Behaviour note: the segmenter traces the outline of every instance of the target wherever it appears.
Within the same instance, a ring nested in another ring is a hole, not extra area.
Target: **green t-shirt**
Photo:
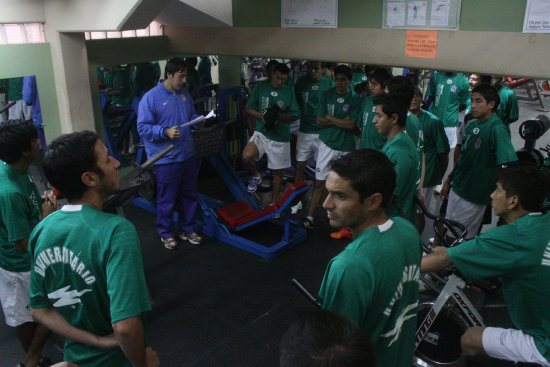
[[[419,160],[422,161],[422,156],[424,148],[424,137],[421,123],[416,115],[408,113],[406,121],[406,132],[411,138],[415,146],[419,156]]]
[[[329,262],[318,294],[323,309],[330,310],[346,316],[357,323],[360,328],[369,336],[375,348],[377,365],[387,367],[409,367],[412,363],[415,334],[418,297],[418,283],[420,263],[420,237],[415,227],[402,218],[397,217],[389,219],[382,225],[363,231],[338,255]]]
[[[436,72],[430,80],[427,93],[435,99],[431,108],[431,112],[439,118],[445,127],[456,127],[458,124],[459,110],[459,105],[465,105],[470,97],[469,86],[468,80],[460,72],[454,76],[449,76],[444,72]]]
[[[387,211],[388,217],[401,216],[409,220],[412,224],[416,223],[416,203],[414,198],[419,188],[420,168],[420,164],[416,148],[410,137],[403,131],[387,142],[382,150],[394,165],[396,173],[396,186],[393,195],[394,197],[390,207]]]
[[[517,156],[511,142],[510,136],[496,114],[492,114],[490,118],[481,124],[474,118],[465,128],[464,137],[452,185],[453,190],[461,197],[471,202],[489,206],[491,202],[490,195],[496,187],[496,166],[505,163],[517,160]]]
[[[527,334],[533,336],[537,350],[550,362],[550,281],[550,214],[531,213],[520,218],[510,224],[498,227],[483,233],[472,240],[446,250],[452,262],[464,276],[470,279],[480,279],[489,277],[500,276],[502,281],[502,289],[511,319],[515,326]]]
[[[309,76],[305,75],[298,79],[295,86],[295,91],[296,99],[301,110],[300,131],[311,134],[318,134],[322,127],[316,124],[316,113],[319,107],[320,97],[321,93],[324,91],[334,87],[335,85],[334,81],[326,76],[322,76],[318,82],[313,82]]]
[[[23,78],[24,77],[16,77],[14,78],[9,78],[8,95],[8,100],[11,101],[17,101],[22,100]]]
[[[321,93],[321,96],[317,115],[323,118],[328,114],[340,119],[343,119],[349,116],[355,123],[359,120],[361,102],[361,97],[350,89],[347,93],[342,95],[337,93],[335,87]],[[319,134],[319,139],[330,148],[334,150],[348,152],[355,150],[356,146],[355,138],[353,130],[345,129],[332,125],[322,129]]]
[[[279,106],[283,112],[299,118],[300,112],[293,89],[285,86],[277,89],[272,87],[269,81],[265,80],[256,84],[253,89],[251,94],[246,104],[246,108],[250,108],[262,113],[268,108],[275,104]],[[290,141],[290,121],[278,120],[276,126],[268,133],[261,119],[256,119],[256,125],[255,130],[262,133],[268,138],[275,141],[286,142]]]
[[[373,121],[375,114],[374,97],[371,95],[364,98],[361,105],[361,120],[358,120],[357,127],[361,129],[361,138],[360,147],[380,150],[382,149],[386,142],[386,138],[377,131],[373,123]]]
[[[367,78],[365,73],[361,72],[353,72],[352,76],[352,80],[350,84],[350,88],[351,90],[355,90],[355,87],[360,84],[368,81],[368,78]]]
[[[197,90],[197,89],[200,85],[200,76],[198,71],[194,68],[190,68],[188,73],[186,77],[186,81],[185,86],[189,93],[191,94]]]
[[[438,155],[442,153],[448,153],[450,149],[449,143],[441,120],[431,113],[422,109],[420,114],[418,117],[421,123],[424,136],[425,171],[424,187],[429,187],[441,184],[444,172],[442,172],[439,163],[439,159]]]
[[[513,91],[506,86],[502,86],[499,90],[499,95],[500,101],[497,112],[498,116],[504,124],[509,134],[510,134],[510,124],[515,121],[519,118],[519,109],[517,97]]]
[[[68,205],[50,215],[35,228],[28,243],[32,262],[30,293],[32,308],[54,307],[69,324],[102,336],[114,332],[111,324],[131,317],[140,316],[151,309],[147,294],[140,244],[135,227],[127,220],[118,216],[102,212],[88,205]],[[64,359],[82,366],[110,366],[115,367],[131,365],[120,348],[101,349],[67,339],[65,344]]]
[[[132,93],[130,71],[123,69],[117,70],[114,74],[112,85],[112,88],[121,88],[121,94],[117,95],[112,95],[111,100],[113,104],[122,105],[127,105],[131,104],[133,96]]]
[[[29,170],[23,171],[18,170],[10,165],[0,161],[0,267],[5,270],[13,272],[25,272],[30,271],[31,266],[29,256],[27,252],[21,252],[16,249],[14,242],[29,237],[34,227],[40,220],[42,214],[41,199],[38,190],[31,177]]]

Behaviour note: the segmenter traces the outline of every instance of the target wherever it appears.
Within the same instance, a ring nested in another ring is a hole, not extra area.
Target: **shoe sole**
[[[198,241],[196,240],[192,240],[186,237],[184,238],[180,237],[180,239],[184,241],[188,241],[190,244],[195,245],[200,245],[202,243],[202,239]]]

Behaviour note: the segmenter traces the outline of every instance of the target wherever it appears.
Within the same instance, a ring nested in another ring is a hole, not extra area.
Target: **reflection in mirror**
[[[32,120],[38,131],[38,134],[43,150],[47,149],[44,134],[43,123],[37,86],[36,77],[32,76],[16,77],[0,79],[0,122],[9,119],[21,119]]]

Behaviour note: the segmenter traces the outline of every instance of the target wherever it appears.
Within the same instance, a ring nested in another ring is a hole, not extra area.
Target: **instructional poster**
[[[461,0],[384,0],[383,21],[382,28],[389,29],[413,29],[436,30],[458,30],[460,18]]]
[[[525,13],[523,32],[528,33],[550,33],[550,1],[546,0],[528,0]]]
[[[281,0],[281,27],[300,27],[323,28],[337,28],[338,6],[338,0]]]

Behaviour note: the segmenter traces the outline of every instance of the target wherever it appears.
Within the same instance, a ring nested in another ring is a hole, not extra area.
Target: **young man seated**
[[[515,163],[497,170],[497,186],[491,195],[494,212],[508,224],[487,231],[472,240],[451,248],[435,247],[434,252],[422,258],[421,272],[434,272],[453,265],[468,279],[480,279],[497,276],[501,277],[503,291],[511,320],[518,329],[506,329],[491,327],[474,327],[467,329],[461,340],[463,355],[487,354],[491,357],[519,362],[535,363],[545,366],[550,366],[550,280],[550,214],[541,212],[543,202],[548,192],[546,179],[540,169],[519,163]]]

